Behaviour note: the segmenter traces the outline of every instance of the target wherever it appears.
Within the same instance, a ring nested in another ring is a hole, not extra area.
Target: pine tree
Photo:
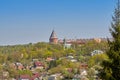
[[[102,67],[103,65],[103,70],[101,72],[101,78],[104,80],[120,80],[120,5],[119,0],[118,0],[117,7],[115,9],[114,16],[112,17],[112,21],[110,31],[113,38],[113,40],[112,41],[108,40],[109,48],[109,50],[105,53],[108,55],[109,59],[105,61],[103,61]]]

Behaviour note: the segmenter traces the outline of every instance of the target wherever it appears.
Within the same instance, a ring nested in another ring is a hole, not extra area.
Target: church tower
[[[58,39],[56,34],[54,30],[53,30],[49,39],[49,43],[56,44],[58,43]]]

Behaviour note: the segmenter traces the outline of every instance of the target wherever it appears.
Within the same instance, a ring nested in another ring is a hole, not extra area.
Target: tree
[[[120,78],[120,5],[119,0],[118,1],[118,3],[116,9],[115,7],[115,12],[113,17],[112,18],[112,22],[111,26],[112,28],[110,30],[111,34],[113,38],[113,40],[112,41],[108,40],[109,47],[109,51],[108,49],[107,53],[109,60],[107,60],[103,61],[103,65],[101,66],[103,66],[103,70],[101,72],[101,78],[104,80],[119,80]]]
[[[100,65],[102,62],[103,61],[108,59],[108,57],[104,52],[103,54],[99,54],[92,56],[88,62],[88,64],[91,68],[92,67],[95,65]]]

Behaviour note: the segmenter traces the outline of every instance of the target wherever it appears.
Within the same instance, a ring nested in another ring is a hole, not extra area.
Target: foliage
[[[90,61],[94,61],[94,63],[89,62],[94,66],[98,63],[94,60],[97,60],[97,58],[91,58],[90,53],[92,51],[95,49],[99,49],[105,51],[107,48],[107,42],[95,43],[97,42],[92,41],[88,41],[88,42],[82,45],[75,44],[75,45],[68,49],[64,49],[63,45],[61,44],[51,44],[43,42],[41,42],[33,44],[31,43],[23,45],[19,45],[5,46],[0,46],[0,61],[1,67],[0,65],[0,70],[7,71],[10,73],[10,77],[15,77],[21,74],[27,74],[31,75],[31,73],[28,68],[28,66],[33,66],[33,60],[36,59],[43,63],[45,67],[45,69],[38,71],[40,70],[34,70],[41,73],[48,72],[51,74],[57,73],[61,73],[67,78],[72,78],[75,74],[79,73],[80,62],[81,63],[86,63]],[[20,70],[22,71],[10,67],[9,65],[16,63],[17,62],[23,64],[24,68],[25,66],[25,72],[24,70]],[[73,56],[75,60],[76,59],[79,61],[77,62],[71,62],[70,59],[67,59],[67,56]],[[55,60],[52,61],[46,61],[47,58],[51,58]],[[104,56],[100,56],[98,61],[102,62],[101,61],[100,58],[104,59]],[[70,72],[66,69],[72,69],[72,72]],[[91,65],[90,67],[92,67]],[[27,69],[28,71],[26,71]]]
[[[100,65],[102,62],[103,61],[108,59],[108,56],[104,53],[102,54],[98,54],[91,57],[88,63],[89,67],[92,67],[94,65]]]
[[[51,67],[53,68],[49,69],[49,72],[50,74],[61,73],[63,74],[64,78],[69,79],[73,78],[73,75],[78,73],[79,68],[80,64],[79,63],[75,63],[70,61],[66,59],[60,59],[62,60],[57,60],[56,63],[55,62],[54,60],[55,65],[56,64],[56,67]]]
[[[110,30],[111,34],[113,38],[113,41],[110,41],[109,39],[109,51],[108,49],[107,54],[109,58],[109,60],[107,60],[103,61],[103,70],[101,72],[101,78],[104,80],[119,80],[120,78],[120,5],[119,0],[118,0],[117,9],[116,7],[115,12],[113,17],[113,21],[111,26],[112,28]]]
[[[95,42],[97,41],[91,40],[89,41],[88,41],[83,45],[76,47],[75,52],[76,50],[77,55],[88,56],[90,56],[92,51],[96,50],[100,50],[105,51],[108,49],[108,43],[105,41],[103,41],[100,43]]]
[[[19,75],[22,75],[27,74],[31,76],[32,76],[32,72],[29,70],[18,70]]]

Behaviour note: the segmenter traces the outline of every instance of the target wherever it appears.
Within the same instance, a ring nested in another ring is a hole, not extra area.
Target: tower
[[[66,44],[67,41],[65,37],[63,40],[64,50],[67,46],[66,47],[67,42]]]
[[[56,44],[58,43],[58,39],[56,34],[54,30],[53,30],[49,39],[49,43]]]
[[[68,40],[65,38],[63,40],[64,49],[72,48],[71,47],[72,44],[66,41]]]

